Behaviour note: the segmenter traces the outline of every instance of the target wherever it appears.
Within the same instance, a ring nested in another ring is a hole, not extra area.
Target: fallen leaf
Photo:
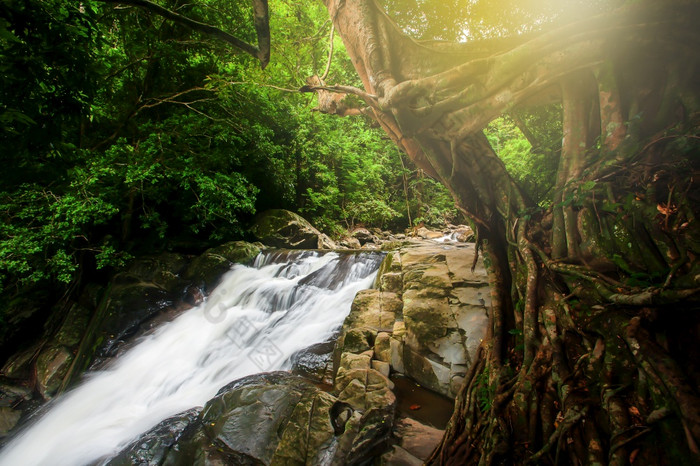
[[[633,464],[635,461],[638,454],[640,450],[638,449],[636,449],[631,452],[629,459],[630,464]]]

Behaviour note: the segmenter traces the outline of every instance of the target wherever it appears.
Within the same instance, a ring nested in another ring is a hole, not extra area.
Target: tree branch
[[[109,3],[116,3],[135,6],[145,9],[165,18],[183,25],[191,29],[221,40],[258,59],[263,70],[269,62],[270,56],[270,38],[268,4],[267,0],[253,0],[254,20],[258,43],[257,47],[246,42],[214,26],[194,20],[147,0],[100,0]]]

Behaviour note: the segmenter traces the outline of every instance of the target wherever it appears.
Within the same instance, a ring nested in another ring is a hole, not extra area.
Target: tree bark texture
[[[321,112],[347,114],[368,113],[419,167],[448,186],[459,208],[473,221],[489,270],[493,296],[489,335],[467,377],[442,443],[429,460],[430,464],[691,464],[700,463],[700,321],[699,317],[700,280],[697,189],[700,146],[700,28],[700,5],[690,1],[631,2],[604,16],[583,19],[534,35],[461,44],[417,42],[404,34],[374,0],[323,0],[365,87],[351,92],[364,101],[362,109],[336,111],[340,97],[329,98],[328,93],[350,91],[315,82]],[[481,132],[498,115],[554,101],[563,107],[563,142],[554,192],[548,209],[537,207],[515,183]]]

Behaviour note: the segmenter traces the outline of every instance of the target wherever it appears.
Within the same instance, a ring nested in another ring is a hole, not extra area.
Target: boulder
[[[376,237],[373,233],[368,230],[364,228],[357,228],[350,232],[350,236],[358,241],[363,246],[368,243],[372,243],[376,242]]]
[[[249,263],[260,253],[263,247],[260,243],[250,243],[242,241],[233,241],[207,250],[202,254],[191,261],[184,271],[184,278],[189,282],[206,291],[211,291],[219,282],[223,274],[230,270],[233,264],[238,263]]]
[[[329,341],[313,345],[297,352],[290,358],[293,373],[308,379],[321,383],[332,385],[333,381],[333,350],[335,345],[335,341]]]
[[[96,322],[94,335],[97,339],[96,354],[101,357],[110,357],[116,355],[119,348],[127,339],[136,334],[142,324],[166,309],[172,307],[178,297],[176,293],[167,291],[152,283],[138,282],[137,283],[117,285],[112,286],[98,312],[99,316]]]
[[[263,212],[257,216],[250,230],[262,243],[273,247],[295,249],[333,249],[337,247],[328,237],[320,232],[307,221],[296,213],[281,209],[274,209]]]
[[[421,460],[425,461],[442,439],[444,431],[424,424],[416,420],[408,418],[404,418],[397,421],[395,425],[395,434],[399,441],[399,446],[412,455]]]
[[[73,354],[66,348],[62,346],[47,347],[41,352],[37,358],[36,365],[36,380],[37,388],[42,397],[49,400],[60,388],[73,360]]]
[[[372,448],[385,440],[391,429],[393,413],[383,404],[360,411],[357,407],[319,389],[310,382],[285,372],[274,372],[246,377],[226,386],[200,410],[196,408],[164,421],[126,448],[107,464],[113,465],[173,464],[301,465],[330,464],[359,464],[373,454]],[[378,381],[372,378],[372,389]],[[387,387],[381,379],[378,384]],[[394,407],[390,399],[387,406]]]
[[[200,406],[189,410],[165,420],[141,436],[124,449],[116,456],[109,460],[105,465],[114,466],[156,465],[163,464],[172,447],[176,445],[187,428],[196,421],[202,409]]]
[[[374,344],[374,356],[377,360],[389,363],[391,360],[391,349],[390,344],[391,338],[391,334],[386,332],[379,332],[376,337]]]
[[[81,340],[89,323],[92,312],[92,309],[77,303],[72,306],[60,327],[53,338],[56,344],[71,348],[77,347]]]
[[[473,242],[475,238],[475,235],[471,227],[464,225],[460,225],[451,233],[455,241],[460,242]]]
[[[362,245],[361,244],[359,240],[355,238],[350,236],[345,236],[347,237],[343,237],[339,242],[339,245],[346,248],[351,249],[360,249]]]
[[[407,451],[399,446],[393,445],[392,450],[382,455],[379,465],[384,466],[421,466],[425,463],[420,459],[412,455]]]
[[[4,407],[0,407],[0,437],[6,436],[17,424],[22,414],[21,410],[16,410],[10,407],[6,407],[2,406]]]
[[[184,255],[174,253],[165,252],[157,255],[142,257],[135,260],[127,267],[122,276],[132,277],[136,280],[155,284],[164,289],[174,289],[181,285],[182,280],[179,276],[189,261]]]
[[[444,236],[442,232],[430,230],[425,227],[420,227],[415,230],[415,235],[423,239],[436,239],[441,238]]]
[[[488,320],[486,311],[490,303],[487,276],[482,262],[478,261],[475,270],[471,270],[474,254],[474,245],[440,245],[430,242],[420,242],[388,253],[379,269],[375,283],[376,289],[360,291],[356,296],[350,312],[343,325],[334,356],[335,369],[340,377],[342,364],[351,364],[353,369],[358,369],[355,359],[345,355],[346,352],[358,354],[371,349],[372,357],[369,367],[385,375],[391,371],[406,375],[422,385],[438,393],[455,398],[478,347],[485,336]]]
[[[5,363],[0,372],[6,377],[13,379],[30,379],[33,375],[33,362],[41,347],[41,343],[37,343],[24,350],[18,352],[12,355]]]
[[[482,340],[486,336],[487,316],[487,307],[490,303],[487,276],[482,262],[478,261],[475,270],[471,270],[474,254],[474,245],[467,244],[459,247],[445,247],[425,246],[408,249],[401,255],[403,282],[403,314],[406,332],[403,338],[403,363],[406,375],[436,392],[452,397],[456,396],[464,376]]]

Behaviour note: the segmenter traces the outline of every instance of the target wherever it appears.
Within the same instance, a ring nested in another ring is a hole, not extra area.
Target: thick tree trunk
[[[429,462],[433,464],[692,464],[700,461],[699,300],[700,279],[697,198],[700,104],[698,6],[695,2],[635,2],[603,17],[585,19],[535,36],[468,44],[420,44],[404,35],[373,0],[324,0],[366,89],[315,88],[321,94],[334,91],[352,92],[364,100],[368,112],[417,165],[449,187],[459,208],[473,220],[488,263],[493,292],[490,333],[464,384],[444,440]],[[554,98],[563,103],[563,145],[551,208],[539,209],[515,184],[480,130],[497,115]]]

